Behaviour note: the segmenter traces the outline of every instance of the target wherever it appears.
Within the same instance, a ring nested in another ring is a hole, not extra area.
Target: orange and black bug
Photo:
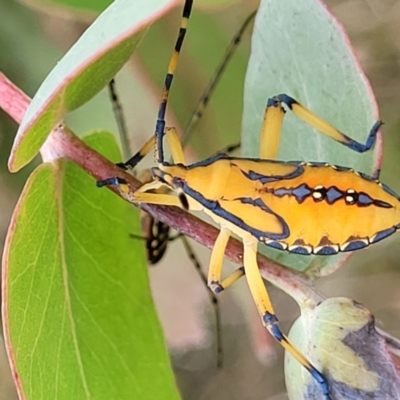
[[[168,95],[191,9],[192,1],[186,1],[179,35],[166,78],[156,125],[156,133],[139,152],[123,165],[127,169],[133,169],[154,144],[157,166],[152,168],[153,182],[145,185],[136,192],[132,192],[124,180],[113,178],[98,182],[98,186],[117,185],[126,198],[133,202],[180,206],[186,209],[205,212],[222,227],[211,256],[208,283],[214,293],[219,293],[245,274],[249,287],[263,323],[271,334],[317,381],[326,399],[331,399],[330,389],[325,374],[317,369],[290,341],[280,330],[275,313],[259,271],[256,258],[258,242],[262,242],[273,248],[299,254],[331,255],[343,251],[354,251],[386,238],[400,228],[400,199],[392,190],[374,178],[348,168],[319,162],[285,162],[276,160],[285,108],[292,111],[295,115],[322,133],[358,153],[368,151],[373,147],[381,122],[376,122],[372,127],[364,144],[352,139],[286,94],[280,94],[267,100],[261,134],[259,158],[241,158],[220,154],[190,165],[185,162],[181,143],[175,129],[165,127],[165,112]],[[222,281],[222,271],[224,252],[232,232],[242,239],[244,250],[243,261],[244,267]],[[172,154],[173,162],[165,161],[163,142],[165,136]],[[178,195],[149,193],[165,186]]]

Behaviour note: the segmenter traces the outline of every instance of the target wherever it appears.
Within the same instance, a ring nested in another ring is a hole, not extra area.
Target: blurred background
[[[215,328],[213,310],[206,291],[185,253],[181,242],[177,240],[171,244],[164,261],[150,269],[153,292],[171,351],[183,399],[284,399],[283,352],[269,337],[261,326],[243,281],[220,296],[223,330],[224,368],[219,372],[215,367]],[[384,125],[384,153],[381,180],[400,194],[400,44],[398,37],[400,22],[400,2],[393,0],[378,2],[371,0],[326,0],[326,4],[346,30],[375,93]],[[43,79],[95,17],[95,11],[64,7],[59,2],[0,0],[0,70],[32,97]],[[247,15],[257,7],[257,1],[212,1],[198,0],[171,93],[171,114],[168,119],[181,129],[185,127],[207,83],[232,37]],[[399,285],[400,281],[400,239],[397,234],[381,243],[353,255],[338,272],[318,281],[318,287],[326,296],[347,296],[359,301],[372,311],[379,326],[394,336],[400,337]],[[153,25],[130,63],[117,77],[118,89],[127,117],[132,149],[137,149],[153,129],[160,90],[177,29],[181,10],[177,9]],[[221,81],[203,118],[199,123],[188,147],[189,158],[193,160],[204,157],[240,139],[243,86],[247,60],[250,49],[251,26]],[[11,215],[23,185],[33,165],[14,175],[7,171],[7,161],[17,125],[0,110],[0,248],[3,244]],[[67,122],[78,134],[101,128],[117,131],[108,97],[105,91],[89,104],[71,115]],[[297,305],[288,296],[270,286],[270,293],[284,331],[288,330],[298,313]],[[0,400],[13,400],[16,396],[4,351],[0,346]],[[193,243],[195,251],[206,271],[210,252]],[[100,1],[95,6],[104,8]]]

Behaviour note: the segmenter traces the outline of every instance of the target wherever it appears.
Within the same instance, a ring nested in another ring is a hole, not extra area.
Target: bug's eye
[[[183,192],[180,192],[178,195],[179,200],[184,210],[189,210],[189,204],[187,198]]]

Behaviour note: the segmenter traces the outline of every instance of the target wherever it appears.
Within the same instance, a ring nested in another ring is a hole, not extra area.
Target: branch
[[[66,158],[72,161],[97,180],[103,180],[107,178],[117,176],[127,181],[132,191],[136,190],[143,184],[135,178],[116,166],[82,142],[66,125],[60,125],[51,132],[41,150],[41,155],[45,161],[61,158]],[[263,277],[292,296],[300,304],[307,303],[308,307],[320,303],[324,298],[315,288],[310,280],[306,279],[304,275],[288,268],[258,253],[258,264]],[[210,249],[214,246],[219,230],[207,223],[179,208],[146,204],[135,205],[143,209],[157,219],[167,224],[178,231]],[[0,73],[0,107],[20,124],[23,116],[31,100],[25,94]],[[225,257],[242,266],[243,246],[239,240],[231,238],[226,249]],[[110,187],[109,189],[120,195],[117,187]]]

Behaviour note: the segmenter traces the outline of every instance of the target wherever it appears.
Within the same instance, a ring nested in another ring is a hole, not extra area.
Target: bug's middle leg
[[[222,270],[223,262],[225,251],[230,235],[230,230],[225,227],[221,227],[221,230],[214,245],[212,253],[211,258],[209,269],[208,280],[208,285],[215,294],[219,293],[230,286],[243,276],[245,272],[243,267],[238,268],[231,274],[226,278],[222,280]]]

